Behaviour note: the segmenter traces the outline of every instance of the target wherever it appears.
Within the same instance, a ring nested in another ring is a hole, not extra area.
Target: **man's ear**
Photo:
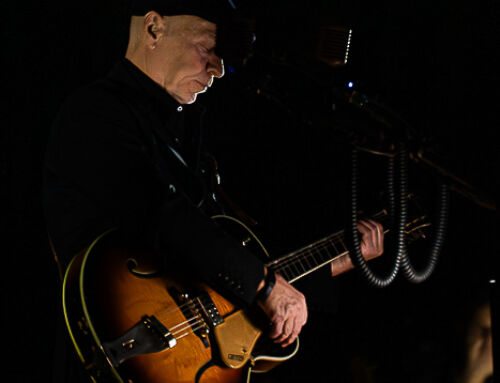
[[[144,17],[144,24],[146,40],[147,44],[154,48],[154,47],[159,40],[160,36],[164,33],[165,29],[164,20],[161,15],[154,11],[149,11]]]

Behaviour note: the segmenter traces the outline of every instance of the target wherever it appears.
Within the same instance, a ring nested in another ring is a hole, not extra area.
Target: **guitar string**
[[[185,316],[187,320],[176,324],[172,327],[170,327],[170,333],[178,339],[180,339],[188,335],[190,331],[194,332],[206,326],[205,321],[200,314],[188,318],[183,311],[184,308],[193,307],[198,310],[199,308],[195,306],[202,304],[197,300],[192,299],[167,311],[163,310],[157,313],[158,316],[165,317],[171,315],[173,312],[178,311]],[[345,231],[339,231],[341,232],[334,233],[318,241],[316,245],[298,250],[287,255],[281,258],[269,265],[271,267],[275,266],[276,271],[282,270],[298,263],[305,269],[300,259],[306,259],[308,252],[312,256],[316,263],[317,262],[312,253],[311,250],[317,250],[318,252],[322,249],[325,249],[332,246],[331,240],[341,239]],[[337,256],[330,259],[329,261],[332,261],[343,254],[338,254]],[[313,268],[322,265],[318,264],[305,271],[306,272]],[[195,328],[192,327],[202,322],[203,324]],[[375,218],[379,215],[384,215],[383,213],[379,213],[373,216]],[[299,271],[299,275],[303,274],[298,267],[296,267]],[[188,324],[187,326],[177,329],[181,326]],[[342,242],[344,248],[346,247]],[[327,251],[328,255],[330,256],[329,252]],[[183,332],[187,330],[184,334]]]
[[[198,314],[197,316],[194,316],[185,321],[179,323],[173,326],[169,327],[169,330],[172,334],[174,329],[175,330],[179,327],[188,323],[190,326],[194,323],[190,323],[191,322],[196,319],[198,319],[200,318]]]
[[[283,276],[287,281],[300,279],[302,277],[330,263],[343,256],[345,254],[342,254],[331,258],[323,262],[320,262],[313,266],[306,269],[303,265],[299,260],[291,265],[300,264],[305,271],[301,271],[298,266],[295,267],[298,272],[290,268],[290,265],[290,264],[284,267],[280,267],[274,268],[274,271]],[[287,266],[289,271],[285,270]]]
[[[341,229],[341,231],[334,233],[323,238],[314,243],[320,245],[318,244],[324,243],[332,239],[341,239],[344,235],[345,231]],[[285,259],[294,257],[298,253],[311,249],[311,245],[302,248],[298,250],[292,252],[273,261],[272,263],[277,263],[285,260]],[[383,218],[387,214],[383,211],[382,211],[372,216],[374,217],[371,218],[376,219]]]
[[[170,328],[171,333],[178,341],[191,333],[195,333],[198,330],[206,326],[204,319],[199,315],[191,317],[187,320],[179,323]],[[191,304],[196,305],[198,303],[195,299],[190,301],[178,307],[187,306]],[[172,312],[178,310],[175,308],[162,315],[162,317],[172,313]],[[200,326],[194,328],[192,327],[196,325],[202,323]],[[188,324],[185,327],[178,329],[181,326],[186,325],[184,324]],[[161,315],[158,313],[157,315],[160,316]],[[336,258],[334,257],[332,261]]]
[[[335,249],[334,245],[330,243],[326,243],[317,246],[317,247],[305,250],[305,251],[295,254],[293,258],[287,259],[286,262],[270,266],[271,268],[280,269],[290,268],[292,271],[294,266],[300,272],[302,272],[297,265],[299,265],[307,272],[309,269],[314,268],[328,260],[332,260],[343,255],[349,251],[345,250],[334,254],[333,256],[329,250],[330,249]],[[322,250],[326,250],[326,259],[325,257],[325,253],[321,253]],[[318,263],[318,256],[320,257],[320,261]]]
[[[181,315],[185,315],[186,314],[182,311],[185,309],[190,307],[188,306],[196,306],[193,308],[198,309],[200,309],[200,307],[196,307],[200,305],[199,301],[195,299],[191,299],[179,305],[177,305],[168,311],[165,311],[169,309],[168,308],[155,312],[156,315],[159,315],[164,316],[172,313],[176,311],[180,311]]]
[[[189,306],[199,310],[200,308],[195,306],[200,305],[196,299],[192,299],[184,303],[169,310],[165,309],[155,312],[154,315],[158,317],[158,320],[163,324],[168,321],[167,318],[177,311],[178,313],[186,318],[186,320],[175,324],[171,327],[166,326],[168,330],[173,336],[174,334],[173,329],[176,329],[181,326],[187,324],[184,328],[182,328],[175,333],[177,333],[190,328],[194,325],[204,321],[200,314],[195,315],[191,316],[187,316],[183,310]],[[191,322],[198,317],[198,321]]]
[[[318,241],[315,246],[301,249],[286,256],[281,258],[282,262],[278,264],[271,265],[279,272],[282,269],[285,274],[285,267],[290,268],[293,264],[299,272],[299,275],[304,274],[297,265],[298,263],[306,273],[315,267],[322,266],[322,263],[318,263],[312,252],[313,250],[318,252],[329,247],[337,248],[335,246],[331,241],[342,239],[344,231],[339,231],[341,232],[334,233]],[[171,330],[183,325],[189,323],[194,319],[200,317],[199,316],[194,316],[183,322],[176,324]],[[196,300],[191,300],[178,307],[181,309],[187,306],[191,305],[195,306],[200,303]],[[332,257],[329,252],[327,251],[329,257],[331,257],[328,261],[330,262],[343,255],[345,252]],[[311,267],[306,258],[310,255],[314,260],[316,264]],[[301,260],[305,260],[308,264],[310,270],[306,270]],[[373,216],[376,219],[385,215],[383,211]],[[174,308],[166,313],[166,315],[178,309]],[[188,326],[179,331],[181,331],[188,327],[192,327],[193,323]],[[342,241],[342,246],[347,250]],[[199,323],[198,320],[195,324]]]
[[[176,336],[186,330],[188,330],[188,333],[181,335],[177,340],[189,334],[189,330],[190,328],[193,332],[207,325],[202,316],[199,314],[188,317],[181,309],[188,307],[193,307],[198,310],[201,308],[201,303],[196,299],[191,299],[183,304],[167,311],[163,310],[155,313],[155,314],[163,323],[167,322],[167,317],[177,310],[182,315],[184,315],[187,320],[177,323],[173,326],[169,327],[168,329],[173,336]],[[201,327],[194,328],[192,327],[200,323],[203,323]],[[184,325],[188,325],[179,329],[178,328]],[[172,331],[175,329],[177,331]]]
[[[346,250],[332,257],[328,249],[328,247],[332,248],[332,244],[328,244],[324,245],[318,246],[299,253],[293,258],[282,264],[270,264],[270,269],[278,273],[291,283],[307,275],[312,272],[329,264],[342,257],[344,257],[349,253],[344,244],[342,245]],[[314,251],[322,257],[324,257],[319,250],[325,249],[328,254],[328,259],[318,262],[315,256]],[[308,258],[313,259],[314,263],[311,267],[312,260],[310,263],[308,259]],[[385,230],[384,233],[388,232],[390,230]],[[339,251],[333,246],[337,252]]]
[[[343,241],[342,241],[341,232],[339,235],[321,240],[314,246],[299,250],[289,255],[283,259],[278,259],[282,262],[273,262],[267,266],[275,271],[283,271],[283,274],[292,274],[292,279],[298,276],[302,276],[317,268],[321,267],[339,258],[348,254],[348,250]],[[322,261],[318,262],[316,256],[324,257],[325,255],[320,252],[325,249],[328,257]],[[343,250],[339,251],[335,245],[335,240],[341,240],[338,246]],[[334,249],[336,253],[333,257],[328,249]]]
[[[317,241],[315,245],[300,249],[284,256],[268,264],[268,267],[278,269],[282,269],[293,266],[299,271],[299,275],[303,274],[297,266],[299,264],[305,269],[304,265],[300,261],[305,260],[308,264],[307,257],[311,255],[316,264],[304,271],[306,272],[322,264],[317,262],[312,251],[319,251],[333,247],[338,252],[335,245],[335,240],[341,240],[341,246],[346,250],[328,260],[332,261],[337,257],[341,256],[348,251],[342,240],[344,232],[342,229],[342,231],[335,233]],[[387,214],[382,211],[372,216],[375,219],[381,218]],[[328,256],[331,257],[331,255],[327,249]]]
[[[291,254],[292,255],[283,261],[279,262],[273,262],[267,266],[273,269],[287,271],[284,269],[288,268],[292,274],[297,273],[293,270],[293,266],[299,273],[299,275],[303,276],[312,270],[323,265],[348,254],[349,251],[341,237],[342,231],[338,236],[324,239],[319,241],[314,246],[299,250]],[[316,254],[324,258],[325,255],[321,253],[321,250],[326,250],[327,256],[328,258],[318,262],[315,256]],[[336,243],[341,250],[340,252],[335,245],[336,239],[340,239],[340,243]],[[333,257],[328,248],[334,249],[336,253]],[[312,262],[308,262],[310,257],[315,264],[311,265]],[[385,234],[389,230],[384,230]]]
[[[204,327],[206,326],[205,322],[201,319],[199,319],[199,320],[195,322],[188,326],[186,326],[183,328],[177,331],[173,332],[171,332],[172,335],[177,338],[177,335],[182,333],[187,330],[189,332],[190,328],[193,332],[202,327]],[[196,327],[196,329],[192,328],[196,325],[200,324],[201,323],[202,323],[201,327],[200,326]]]
[[[187,332],[183,334],[176,338],[178,340],[179,340],[186,336],[190,334],[190,333],[188,330]],[[192,329],[192,333],[194,333],[198,330],[203,328],[204,326],[205,328],[205,325],[201,325],[196,328]]]
[[[315,249],[323,245],[332,240],[337,240],[343,238],[344,231],[341,231],[330,235],[317,241],[314,245],[310,245],[308,246],[292,252],[284,256],[279,258],[267,265],[277,264],[281,264],[284,262],[288,262],[294,258],[296,258],[308,251]]]
[[[343,255],[348,251],[345,247],[345,245],[339,245],[339,247],[343,247],[345,250],[332,257],[327,248],[336,249],[336,246],[332,243],[331,239],[322,240],[312,247],[299,250],[291,254],[285,259],[281,260],[281,262],[274,262],[268,265],[269,268],[277,270],[288,268],[294,273],[296,273],[292,267],[295,267],[298,271],[301,274],[317,267],[325,262],[318,262],[315,256],[314,252],[321,255],[320,251],[326,249],[328,256],[328,261],[332,261],[337,258]],[[311,262],[307,261],[307,257],[312,258]],[[299,264],[304,271],[300,271]],[[311,266],[312,260],[316,263]],[[304,262],[308,267],[304,266]]]
[[[308,256],[308,254],[312,254],[312,251],[321,250],[330,247],[332,247],[332,243],[330,239],[325,239],[315,245],[311,247],[295,251],[287,258],[283,259],[279,262],[274,262],[268,265],[268,267],[274,267],[272,266],[278,267],[285,266],[296,261],[296,260],[304,258],[304,256]],[[340,253],[336,255],[341,255]]]

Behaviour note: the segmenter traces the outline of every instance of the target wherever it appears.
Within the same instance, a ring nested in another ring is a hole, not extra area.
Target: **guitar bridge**
[[[223,319],[213,301],[210,296],[207,292],[202,292],[196,299],[198,302],[202,312],[206,320],[211,328],[213,328],[222,323],[223,323]]]
[[[153,316],[145,316],[137,324],[120,337],[112,341],[102,343],[103,349],[110,363],[113,367],[117,367],[126,360],[137,355],[160,352],[166,349],[176,347],[177,341],[168,329],[164,326]]]
[[[197,316],[202,316],[205,322],[209,328],[213,328],[220,324],[224,321],[213,301],[208,293],[204,291],[201,292],[192,298],[186,293],[180,293],[174,286],[168,290],[171,296],[179,307],[182,307],[181,310],[186,319],[188,319]]]
[[[189,294],[179,292],[174,286],[168,289],[171,296],[180,308],[186,320],[192,321],[191,328],[194,334],[198,336],[206,348],[210,347],[208,339],[208,335],[211,330],[224,321],[217,308],[209,295],[206,291],[202,291],[192,299]],[[199,320],[191,320],[193,318],[199,318]]]

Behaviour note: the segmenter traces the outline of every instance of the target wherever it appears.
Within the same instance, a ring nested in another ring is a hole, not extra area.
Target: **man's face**
[[[161,73],[161,84],[172,97],[182,104],[193,103],[196,99],[197,94],[205,91],[212,83],[214,77],[222,77],[224,69],[221,59],[215,55],[214,50],[215,46],[216,26],[215,24],[195,16],[176,16],[168,19],[164,38],[160,39],[155,57],[158,61],[155,66]]]

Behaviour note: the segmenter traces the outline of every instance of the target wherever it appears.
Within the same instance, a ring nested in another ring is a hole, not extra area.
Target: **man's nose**
[[[213,56],[209,59],[207,71],[208,73],[211,77],[220,78],[224,76],[225,71],[224,67],[223,60],[214,54],[211,55]]]

